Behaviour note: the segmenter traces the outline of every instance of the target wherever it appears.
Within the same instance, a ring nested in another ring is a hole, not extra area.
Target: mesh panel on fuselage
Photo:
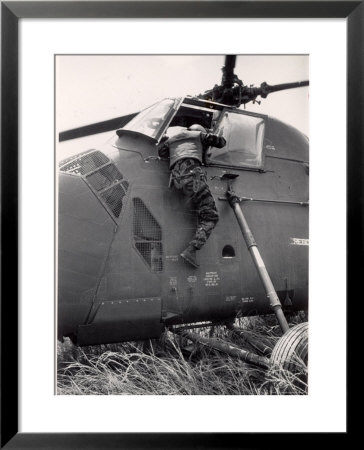
[[[123,199],[127,192],[129,185],[128,181],[123,179],[123,176],[117,168],[114,163],[110,162],[109,158],[100,151],[95,150],[82,153],[60,162],[60,171],[75,175],[81,176],[92,190],[96,193],[99,199],[109,212],[116,218],[120,216],[123,204]]]
[[[144,203],[140,198],[133,198],[134,213],[133,218],[133,229],[135,246],[139,253],[143,259],[153,272],[161,272],[163,269],[163,256],[162,231],[160,226]]]

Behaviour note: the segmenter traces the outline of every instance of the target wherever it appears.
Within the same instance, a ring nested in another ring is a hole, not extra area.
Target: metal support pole
[[[240,203],[241,199],[236,195],[232,188],[232,181],[239,175],[235,174],[226,173],[220,178],[223,180],[227,180],[228,188],[226,195],[228,201],[234,212],[248,249],[249,253],[250,253],[259,275],[270,303],[270,305],[274,312],[283,333],[285,333],[289,328],[289,326],[283,312],[281,304],[272,282],[266,268],[263,260],[258,249],[252,233],[244,216]]]
[[[248,249],[250,253],[259,275],[265,290],[271,306],[276,316],[283,333],[285,333],[289,328],[289,326],[282,310],[282,306],[279,299],[259,251],[256,243],[240,206],[239,200],[232,198],[230,203],[234,211]]]
[[[220,340],[215,338],[207,338],[200,335],[196,333],[187,331],[179,330],[172,330],[177,334],[183,337],[199,344],[227,354],[232,357],[236,357],[244,361],[258,366],[266,369],[270,367],[270,363],[269,359],[263,356],[256,355],[256,354],[234,346],[229,343]]]

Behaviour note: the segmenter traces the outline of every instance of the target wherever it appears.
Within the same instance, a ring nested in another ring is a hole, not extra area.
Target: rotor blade
[[[259,95],[263,98],[266,98],[270,93],[296,88],[304,87],[309,85],[309,81],[305,80],[305,81],[296,82],[279,84],[275,85],[270,85],[265,82],[262,83],[260,87],[256,88],[254,87],[253,86],[252,91],[255,95]]]
[[[274,85],[269,86],[269,91],[271,92],[275,92],[283,90],[291,89],[296,88],[307,86],[309,85],[309,81],[303,81],[299,82],[286,83]]]
[[[95,123],[80,127],[68,130],[63,131],[59,133],[59,142],[74,139],[105,132],[115,130],[124,126],[133,118],[138,114],[138,112],[127,115],[104,121]]]

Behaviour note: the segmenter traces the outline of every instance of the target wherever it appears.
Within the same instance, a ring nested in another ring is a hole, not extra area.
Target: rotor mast
[[[256,100],[258,96],[265,98],[271,93],[289,89],[304,87],[309,85],[309,81],[303,81],[273,85],[270,85],[265,82],[261,83],[260,87],[248,86],[243,83],[234,72],[236,61],[236,55],[226,55],[225,59],[225,63],[222,69],[222,79],[220,85],[215,85],[212,89],[208,90],[204,93],[197,96],[198,98],[228,105],[238,107],[242,104],[260,102]]]

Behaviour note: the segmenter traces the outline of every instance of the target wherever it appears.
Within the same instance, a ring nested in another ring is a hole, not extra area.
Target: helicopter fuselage
[[[186,98],[174,101],[170,110],[152,120],[143,112],[117,133],[111,144],[84,152],[61,162],[59,175],[58,242],[58,337],[69,336],[80,345],[88,345],[159,337],[165,326],[200,323],[220,323],[242,316],[265,314],[271,312],[268,300],[241,233],[233,211],[225,198],[227,183],[221,178],[227,171],[239,175],[233,182],[233,190],[242,200],[241,205],[282,305],[292,311],[308,309],[308,139],[296,129],[273,118],[193,98]],[[197,122],[227,138],[226,149],[209,149],[204,166],[210,189],[215,199],[220,219],[210,238],[198,254],[199,268],[194,268],[179,256],[196,230],[197,213],[181,194],[169,186],[169,161],[158,158],[157,145],[169,126],[187,126]],[[151,131],[142,132],[146,122]]]

